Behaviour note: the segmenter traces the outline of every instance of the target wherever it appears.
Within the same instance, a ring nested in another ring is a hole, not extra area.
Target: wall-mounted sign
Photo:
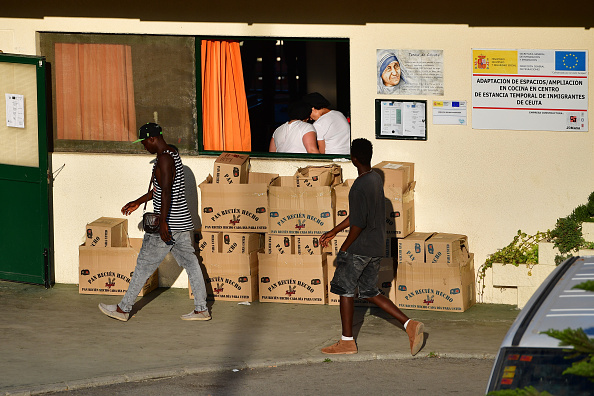
[[[14,94],[9,94],[5,94],[6,106],[6,125],[9,127],[25,128],[24,98],[24,95]]]
[[[377,61],[376,74],[378,94],[423,95],[443,95],[443,50],[415,50],[379,49],[376,51]]]
[[[466,101],[433,101],[433,105],[432,112],[434,125],[467,125],[467,106]]]
[[[375,99],[376,135],[376,139],[392,139],[415,140],[427,140],[426,114],[426,101],[422,100],[387,100]]]
[[[563,131],[588,131],[588,52],[583,50],[507,50],[473,49],[472,104],[472,128],[477,129],[535,130]]]

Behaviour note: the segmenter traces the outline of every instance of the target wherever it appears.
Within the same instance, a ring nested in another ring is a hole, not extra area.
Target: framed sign
[[[376,139],[418,140],[427,141],[427,128],[426,124],[427,112],[427,100],[413,100],[375,99],[375,113]]]

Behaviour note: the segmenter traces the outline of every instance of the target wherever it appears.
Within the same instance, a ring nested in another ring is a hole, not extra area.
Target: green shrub
[[[585,243],[585,241],[582,235],[582,224],[571,216],[567,217],[558,219],[556,225],[555,229],[552,230],[550,235],[554,243],[554,245],[562,255],[578,249]]]
[[[577,222],[580,223],[590,219],[591,216],[587,205],[580,205],[574,209],[570,216],[573,219]]]

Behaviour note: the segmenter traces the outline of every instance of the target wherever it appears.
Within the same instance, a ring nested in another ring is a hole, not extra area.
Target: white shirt
[[[317,140],[325,140],[325,154],[350,154],[350,126],[347,120],[341,112],[333,110],[330,110],[329,112],[319,117],[313,124],[317,132]]]
[[[299,120],[296,120],[292,122],[287,122],[278,127],[273,134],[274,143],[276,147],[276,152],[303,153],[308,153],[302,141],[304,135],[310,132],[317,132],[313,125]]]

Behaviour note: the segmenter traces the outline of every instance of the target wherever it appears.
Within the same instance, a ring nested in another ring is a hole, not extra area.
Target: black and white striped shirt
[[[193,230],[193,224],[185,196],[185,184],[182,161],[178,153],[172,150],[167,150],[163,152],[168,154],[173,158],[175,166],[175,172],[173,180],[170,210],[167,219],[167,223],[171,231],[184,231]],[[153,182],[154,183],[153,196],[153,207],[155,213],[160,213],[162,190],[155,175]]]

